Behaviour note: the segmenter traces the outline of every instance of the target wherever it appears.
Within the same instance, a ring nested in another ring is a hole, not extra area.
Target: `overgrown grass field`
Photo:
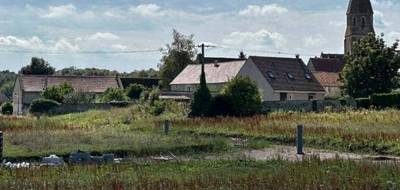
[[[1,117],[0,125],[5,134],[5,156],[9,158],[39,157],[51,154],[66,155],[73,151],[81,150],[100,153],[109,152],[139,156],[167,152],[187,153],[201,151],[225,151],[230,149],[230,137],[249,139],[250,148],[262,148],[271,144],[293,145],[295,141],[295,129],[298,124],[305,125],[305,147],[339,150],[349,152],[357,152],[377,154],[400,155],[400,111],[396,110],[372,111],[351,111],[335,113],[331,112],[321,113],[275,113],[246,118],[225,118],[191,119],[187,118],[179,106],[171,108],[159,116],[152,116],[146,109],[139,106],[135,106],[128,108],[114,109],[106,111],[96,111],[52,117],[44,117],[40,119],[28,117],[19,118],[13,117]],[[173,124],[171,135],[164,135],[162,126],[164,119],[171,119]]]
[[[277,189],[281,190],[290,189],[351,189],[355,190],[382,189],[400,189],[400,166],[396,164],[373,164],[366,162],[360,162],[336,160],[322,161],[315,159],[299,162],[290,162],[278,160],[262,162],[237,160],[233,161],[209,161],[187,162],[153,162],[134,164],[91,166],[69,166],[53,168],[36,168],[12,170],[0,168],[0,189],[16,190],[23,189],[89,189],[93,190],[110,189],[118,190],[127,189],[146,189],[150,190],[159,189],[167,190],[208,189],[240,190],[247,189]]]

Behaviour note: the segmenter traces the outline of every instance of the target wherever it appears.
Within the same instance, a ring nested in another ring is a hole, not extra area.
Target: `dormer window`
[[[307,80],[311,80],[312,78],[311,74],[309,73],[305,73],[305,77]]]
[[[275,79],[275,76],[273,72],[269,71],[267,73],[269,78],[274,79]]]
[[[290,80],[294,80],[295,78],[291,73],[287,73],[287,75]]]

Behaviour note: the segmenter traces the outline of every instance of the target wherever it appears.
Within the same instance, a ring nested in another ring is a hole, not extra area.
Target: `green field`
[[[0,127],[4,131],[5,157],[9,160],[38,160],[42,157],[54,154],[66,157],[72,152],[80,150],[98,154],[105,153],[114,153],[118,156],[134,159],[119,165],[87,166],[66,166],[54,168],[45,167],[25,169],[12,169],[0,168],[0,189],[183,189],[305,189],[374,189],[400,189],[399,164],[394,162],[375,162],[364,160],[353,161],[343,160],[321,160],[317,158],[300,162],[294,162],[279,160],[255,161],[233,156],[229,159],[222,159],[218,156],[210,160],[203,159],[211,155],[233,155],[237,151],[261,149],[275,145],[294,146],[296,125],[301,124],[305,126],[305,146],[309,148],[332,150],[353,153],[400,156],[400,110],[388,110],[376,111],[372,110],[316,113],[274,113],[246,118],[223,118],[193,119],[187,118],[179,106],[169,110],[156,117],[140,106],[129,107],[104,111],[97,111],[36,119],[31,117],[0,117]],[[161,154],[172,154],[178,157],[176,161],[158,162],[146,158]],[[172,119],[172,132],[168,135],[164,134],[162,124],[165,119]],[[240,146],[235,145],[232,138],[244,140]]]

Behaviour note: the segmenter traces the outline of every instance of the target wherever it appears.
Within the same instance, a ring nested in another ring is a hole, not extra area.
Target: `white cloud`
[[[80,50],[79,46],[75,44],[75,45],[69,42],[68,40],[64,39],[60,39],[54,46],[53,50],[56,51],[67,51],[71,52],[78,51]]]
[[[126,17],[121,14],[113,11],[107,11],[103,14],[108,17],[116,18],[121,19]]]
[[[68,16],[72,15],[76,13],[76,7],[74,5],[70,4],[66,5],[56,6],[50,6],[47,14],[45,14],[41,17],[50,18],[55,18]]]
[[[375,10],[374,13],[374,21],[376,26],[381,28],[386,27],[391,25],[391,23],[387,21],[386,21],[385,17],[383,13],[377,10]]]
[[[44,48],[44,45],[42,40],[35,36],[28,39],[20,38],[13,36],[0,36],[0,47],[7,48],[13,48],[32,49],[39,49],[39,50]]]
[[[304,47],[310,48],[315,47],[319,47],[323,48],[321,46],[327,43],[327,40],[321,35],[316,35],[318,36],[313,36],[307,37],[303,40],[304,42]]]
[[[388,41],[388,45],[392,45],[391,43],[395,42],[396,40],[400,40],[400,32],[397,32],[393,31],[388,33],[385,35],[385,37]]]
[[[120,44],[113,44],[111,47],[114,49],[123,51],[126,50],[127,50],[127,46]]]
[[[231,47],[233,46],[239,48],[245,48],[260,49],[268,47],[275,48],[282,48],[284,47],[286,43],[286,39],[285,38],[282,34],[275,32],[271,32],[265,29],[255,32],[234,32],[227,36],[223,39],[223,43]]]
[[[120,39],[120,37],[114,34],[107,32],[103,33],[99,32],[97,33],[96,33],[90,36],[89,39],[92,40],[115,40]]]
[[[250,5],[246,8],[248,9],[241,10],[239,13],[239,15],[244,16],[255,16],[253,17],[262,16],[275,15],[282,14],[288,12],[288,9],[277,4],[271,4],[262,6],[256,5]]]
[[[135,14],[147,17],[148,16],[152,17],[155,16],[161,16],[162,14],[161,9],[158,5],[154,4],[143,4],[133,7],[129,8],[131,9],[129,10]]]

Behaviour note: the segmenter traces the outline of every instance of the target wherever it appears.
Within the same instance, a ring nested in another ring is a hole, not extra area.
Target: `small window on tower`
[[[355,17],[353,17],[353,26],[357,26],[357,18]]]
[[[361,27],[364,28],[366,24],[366,19],[367,18],[363,17],[361,19]]]

